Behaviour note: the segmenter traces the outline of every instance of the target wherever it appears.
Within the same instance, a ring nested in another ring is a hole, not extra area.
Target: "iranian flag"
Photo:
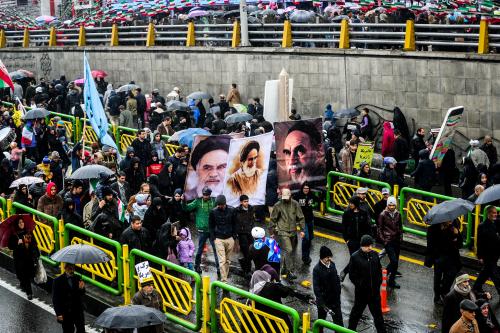
[[[119,221],[123,223],[125,220],[127,213],[127,205],[124,203],[119,199],[117,199],[118,203],[118,213]]]
[[[30,147],[33,141],[33,137],[34,135],[32,127],[33,126],[29,123],[28,123],[23,127],[22,131],[22,135],[21,140],[22,147]]]
[[[1,60],[0,61],[0,80],[4,82],[12,89],[12,92],[14,89],[14,85],[10,77],[6,68]]]

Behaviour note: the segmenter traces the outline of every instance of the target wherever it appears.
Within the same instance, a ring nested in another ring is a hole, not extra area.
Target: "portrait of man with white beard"
[[[240,163],[241,167],[231,175],[227,182],[227,185],[235,195],[239,196],[243,194],[249,195],[249,196],[255,193],[262,172],[263,171],[257,168],[257,161],[259,157],[260,145],[257,141],[250,141],[242,147],[240,154]]]

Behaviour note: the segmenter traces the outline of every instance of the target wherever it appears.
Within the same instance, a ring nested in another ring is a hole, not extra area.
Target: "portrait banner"
[[[231,140],[229,149],[228,162],[224,183],[225,185],[223,192],[226,197],[228,205],[236,207],[240,204],[239,197],[244,194],[248,196],[250,205],[263,205],[265,202],[267,175],[273,137],[273,132],[261,135]]]
[[[367,142],[363,143],[359,143],[358,146],[353,167],[355,169],[360,169],[360,163],[365,162],[371,167],[374,152],[374,148],[373,143]]]
[[[435,141],[434,145],[430,154],[431,160],[435,163],[436,167],[440,167],[442,161],[452,142],[456,129],[461,121],[464,110],[464,106],[459,106],[448,109],[444,119],[438,135]]]
[[[314,188],[324,188],[326,184],[325,165],[322,129],[322,118],[315,118],[304,120],[281,122],[274,123],[274,129],[275,133],[278,181],[279,188],[288,188],[293,191],[299,190],[302,184],[306,181]]]

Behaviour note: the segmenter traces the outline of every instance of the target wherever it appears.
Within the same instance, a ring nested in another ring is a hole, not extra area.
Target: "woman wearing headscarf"
[[[8,245],[9,249],[13,250],[13,256],[16,275],[20,283],[21,288],[27,295],[28,299],[32,300],[32,293],[31,281],[34,277],[36,272],[36,265],[38,265],[38,260],[40,253],[37,246],[36,241],[31,232],[27,230],[23,219],[19,218],[17,222],[14,223],[10,226],[13,228],[11,236],[10,236]]]
[[[156,237],[159,230],[161,226],[167,215],[166,211],[163,206],[161,197],[155,197],[152,202],[151,206],[146,210],[143,221],[143,225],[150,233],[152,237]]]
[[[175,226],[169,220],[162,224],[159,230],[155,241],[153,245],[153,250],[157,256],[161,258],[166,259],[169,253],[173,253],[177,258],[177,245],[178,241],[176,235],[177,237],[177,230]]]
[[[156,131],[154,133],[153,139],[151,143],[152,149],[152,151],[157,153],[158,159],[159,161],[163,162],[167,159],[168,155],[168,153],[166,150],[165,142],[162,140],[160,132]]]
[[[156,151],[152,151],[151,158],[146,169],[146,177],[148,177],[152,175],[157,175],[161,172],[164,167],[164,166],[160,160],[159,161],[158,155]]]
[[[28,186],[24,184],[20,184],[22,185],[19,185],[14,194],[13,201],[29,207],[33,207],[32,204],[32,197],[28,192]]]
[[[178,222],[178,228],[182,228],[186,226],[189,219],[189,214],[182,209],[182,201],[183,203],[182,196],[183,194],[182,189],[179,188],[174,191],[173,196],[167,203],[167,212],[169,220],[173,223]]]
[[[471,158],[467,156],[463,160],[463,170],[460,179],[459,187],[462,189],[462,198],[467,199],[470,195],[474,193],[474,189],[479,173],[473,162]]]
[[[500,333],[500,325],[498,321],[487,300],[483,299],[479,299],[476,303],[478,307],[475,318],[478,324],[479,332],[484,333]]]
[[[169,162],[167,162],[164,167],[160,172],[158,175],[159,181],[159,190],[162,195],[171,196],[174,190],[174,184],[175,172],[173,169],[173,164]]]
[[[64,204],[62,210],[62,218],[65,225],[70,224],[75,225],[79,227],[84,228],[82,216],[79,215],[75,210],[75,205],[72,198],[67,198],[65,199],[64,200]]]

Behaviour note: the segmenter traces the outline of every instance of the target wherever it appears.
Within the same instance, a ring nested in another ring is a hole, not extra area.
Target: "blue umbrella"
[[[179,134],[179,138],[178,142],[182,145],[182,144],[186,144],[189,148],[192,148],[194,140],[194,136],[197,135],[210,135],[212,134],[208,131],[200,128],[189,128],[182,132],[184,133]]]

